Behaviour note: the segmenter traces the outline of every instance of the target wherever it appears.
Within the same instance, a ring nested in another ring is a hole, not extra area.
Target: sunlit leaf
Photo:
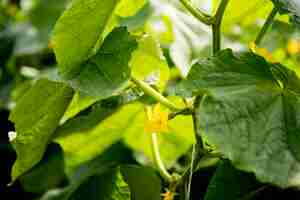
[[[108,22],[117,4],[118,0],[75,0],[63,14],[57,22],[54,30],[52,42],[58,63],[60,72],[63,77],[68,79],[73,77],[81,71],[81,64],[88,59],[88,57],[91,53],[97,42],[100,38],[105,29]]]
[[[35,83],[35,85],[25,94],[22,97],[17,103],[17,105],[10,115],[10,120],[15,123],[16,133],[17,133],[16,137],[12,142],[13,146],[17,153],[17,159],[13,167],[12,174],[13,181],[15,180],[21,175],[30,169],[41,160],[48,144],[52,137],[55,130],[59,124],[60,120],[71,100],[73,96],[73,90],[64,84],[41,79]]]
[[[295,23],[299,26],[300,24],[300,2],[297,0],[271,0],[278,9],[281,14],[288,14]]]
[[[116,14],[122,17],[127,17],[135,15],[147,2],[147,0],[121,0],[117,7],[116,12]]]
[[[157,85],[161,88],[164,87],[169,78],[169,70],[167,62],[164,56],[159,44],[155,39],[148,35],[146,35],[139,40],[138,48],[133,52],[131,61],[130,62],[130,66],[132,71],[132,75],[136,78],[143,80],[144,79],[148,80],[152,85]]]

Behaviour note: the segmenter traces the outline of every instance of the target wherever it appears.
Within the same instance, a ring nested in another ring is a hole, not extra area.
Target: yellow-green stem
[[[149,95],[159,102],[163,105],[171,109],[172,110],[176,111],[180,111],[181,110],[185,108],[183,108],[177,107],[175,104],[170,101],[160,93],[158,92],[146,83],[143,81],[137,79],[133,77],[131,77],[132,82],[136,84],[139,87],[148,95]]]
[[[159,149],[158,142],[157,133],[152,133],[151,136],[152,148],[152,152],[155,164],[160,174],[167,182],[171,183],[173,180],[172,176],[169,173],[166,169],[164,165],[162,160],[161,159]]]
[[[151,136],[151,148],[154,162],[156,167],[160,174],[164,179],[166,182],[171,183],[173,182],[173,178],[172,177],[169,173],[165,167],[160,155],[159,147],[158,142],[157,133],[152,133]],[[150,119],[152,114],[151,107],[147,106],[145,112],[146,110],[146,115],[148,119]]]
[[[268,17],[262,28],[259,33],[255,41],[255,44],[258,45],[260,44],[263,39],[263,38],[267,32],[269,28],[272,24],[275,18],[277,13],[278,13],[278,8],[276,7],[274,7]]]
[[[195,17],[200,21],[205,24],[207,25],[211,25],[212,23],[212,17],[209,15],[203,12],[202,10],[195,8],[189,0],[180,0],[180,1],[187,10]]]

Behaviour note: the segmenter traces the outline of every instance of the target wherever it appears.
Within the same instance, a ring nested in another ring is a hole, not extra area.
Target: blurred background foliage
[[[14,130],[13,124],[8,121],[9,113],[16,103],[31,86],[34,81],[42,77],[46,77],[51,80],[59,80],[53,48],[51,41],[51,33],[55,23],[66,7],[70,4],[70,0],[1,0],[0,9],[0,153],[0,196],[8,194],[14,199],[20,195],[24,199],[30,199],[37,198],[50,189],[59,187],[64,188],[44,194],[43,199],[53,199],[58,196],[68,195],[75,199],[79,199],[84,195],[96,195],[92,199],[102,195],[90,191],[93,184],[101,185],[105,188],[112,188],[111,184],[101,182],[100,176],[106,176],[117,180],[119,190],[122,186],[128,187],[120,178],[120,172],[109,172],[104,175],[97,171],[94,165],[100,160],[110,166],[108,161],[103,158],[107,154],[116,156],[115,149],[122,148],[122,155],[118,155],[121,163],[141,163],[145,165],[151,165],[151,153],[148,135],[143,133],[144,112],[142,104],[138,101],[153,103],[152,99],[144,96],[137,89],[132,88],[123,93],[111,98],[100,101],[77,92],[62,120],[62,124],[56,131],[55,143],[50,144],[41,162],[11,187],[6,187],[10,180],[10,170],[16,156],[8,141],[7,133]],[[127,26],[132,34],[141,37],[138,49],[134,52],[130,65],[136,77],[142,78],[169,96],[174,95],[174,89],[178,81],[187,75],[193,63],[200,59],[211,55],[211,34],[209,29],[184,10],[178,0],[121,0],[110,21],[111,28],[117,26]],[[246,1],[232,0],[225,15],[223,30],[223,46],[240,52],[248,51],[250,45],[254,40],[262,25],[272,8],[272,2],[268,0],[250,0]],[[299,30],[288,21],[288,17],[283,15],[278,17],[257,51],[271,62],[280,62],[296,72],[300,77],[300,39]],[[194,143],[192,121],[190,117],[183,116],[171,121],[169,133],[160,136],[161,152],[163,159],[171,170],[182,171],[190,159],[190,153],[186,154]],[[193,194],[195,198],[203,196],[208,183],[215,169],[214,167],[195,173],[193,190],[203,192]],[[194,5],[200,7],[208,13],[213,13],[219,2],[218,0],[193,0]],[[289,193],[296,196],[296,191],[286,190],[282,191],[270,186],[262,195],[280,196]],[[43,184],[36,186],[37,179],[43,179]],[[48,174],[43,173],[46,167]],[[81,182],[85,183],[78,187]]]

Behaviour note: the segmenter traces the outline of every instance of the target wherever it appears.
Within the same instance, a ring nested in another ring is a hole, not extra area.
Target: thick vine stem
[[[187,10],[195,17],[200,21],[205,24],[207,25],[211,25],[213,21],[213,18],[209,15],[202,11],[202,10],[195,8],[189,0],[180,0],[180,1]]]
[[[253,43],[258,46],[261,42],[264,36],[267,32],[269,28],[272,24],[275,18],[277,13],[278,13],[278,8],[276,7],[274,7],[266,20],[266,21],[263,26],[258,35],[256,38],[255,42]]]
[[[163,105],[167,107],[172,110],[176,111],[180,111],[184,109],[184,108],[177,107],[175,104],[170,101],[165,97],[150,86],[146,83],[143,81],[137,79],[133,77],[131,77],[131,81],[137,85],[139,87],[147,94],[154,98],[155,99]]]
[[[228,4],[230,0],[222,0],[215,15],[213,19],[214,19],[213,22],[212,26],[213,34],[213,54],[215,54],[221,50],[221,26],[223,17]]]

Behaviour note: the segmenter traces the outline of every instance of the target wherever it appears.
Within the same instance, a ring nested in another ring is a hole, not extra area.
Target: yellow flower
[[[176,194],[168,190],[166,192],[162,194],[163,200],[174,200],[175,195]]]
[[[145,124],[145,132],[150,133],[154,133],[167,132],[168,130],[168,112],[165,112],[161,111],[161,108],[159,103],[155,105],[153,111],[150,109],[148,109],[146,110],[147,114],[147,120]]]
[[[52,41],[51,40],[48,44],[48,48],[50,49],[54,49],[55,45],[56,44]]]
[[[254,53],[263,57],[269,62],[275,62],[275,60],[272,55],[271,52],[270,52],[265,48],[263,48],[257,47],[255,43],[253,41],[249,46],[251,51]]]
[[[288,41],[287,48],[287,52],[292,55],[300,53],[300,41],[295,39],[292,39]]]

